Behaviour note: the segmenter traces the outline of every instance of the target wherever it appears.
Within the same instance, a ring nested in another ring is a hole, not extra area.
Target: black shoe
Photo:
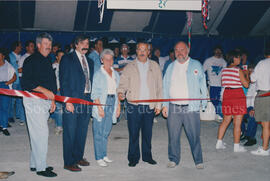
[[[249,140],[243,145],[246,146],[252,146],[256,144],[257,143],[256,139],[252,138],[247,139]]]
[[[156,165],[157,163],[155,160],[151,159],[151,160],[144,161],[146,160],[143,161],[153,165]]]
[[[131,167],[135,167],[137,164],[137,162],[129,162],[128,166]]]
[[[8,130],[6,129],[2,129],[3,134],[6,136],[10,136],[10,134]]]
[[[46,171],[52,171],[53,169],[54,168],[50,166],[46,168]],[[30,168],[30,171],[35,172],[36,170],[36,168]]]
[[[42,171],[36,172],[36,174],[41,176],[48,177],[56,177],[57,175],[57,174],[51,171],[45,170],[47,171]]]
[[[246,140],[248,138],[243,134],[241,134],[240,139],[242,141]]]
[[[14,118],[8,118],[8,122],[10,122],[14,123],[15,122]]]

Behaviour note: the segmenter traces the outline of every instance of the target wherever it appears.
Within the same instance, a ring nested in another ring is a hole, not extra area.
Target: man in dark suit
[[[83,35],[80,35],[75,38],[75,44],[76,48],[74,52],[63,56],[60,65],[59,71],[60,85],[61,89],[60,91],[62,96],[74,97],[90,101],[91,93],[91,85],[93,77],[94,69],[93,61],[86,56],[85,55],[89,48],[89,41],[87,37]],[[71,171],[81,171],[81,168],[78,166],[89,166],[89,162],[83,158],[85,145],[89,122],[92,110],[93,107],[79,104],[66,103],[64,106],[63,121],[63,145],[64,165],[64,169]]]

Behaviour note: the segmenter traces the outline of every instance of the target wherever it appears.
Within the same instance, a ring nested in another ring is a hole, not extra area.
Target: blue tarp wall
[[[225,53],[237,47],[242,47],[246,49],[249,53],[249,61],[252,62],[257,61],[262,57],[265,45],[269,41],[269,37],[261,37],[239,38],[223,38],[215,36],[211,37],[203,36],[193,36],[191,42],[191,47],[190,56],[202,62],[208,57],[212,56],[212,50],[214,46],[218,44],[222,46]],[[26,32],[5,31],[7,32],[0,32],[0,47],[4,47],[10,49],[12,42],[19,40],[24,44],[27,40],[35,40],[35,38],[40,32],[36,31],[34,32],[24,31]],[[168,51],[172,48],[177,41],[182,40],[187,41],[187,37],[176,37],[172,38],[158,37],[152,39],[153,46],[161,49],[161,55],[164,56],[168,55]],[[71,43],[75,36],[82,33],[76,32],[48,32],[53,36],[54,42],[58,42],[64,47],[66,45]],[[128,33],[127,36],[123,36],[120,34],[116,34],[112,32],[104,33],[84,33],[88,36],[101,38],[102,37],[136,37],[140,39],[147,39],[152,36],[145,34]]]

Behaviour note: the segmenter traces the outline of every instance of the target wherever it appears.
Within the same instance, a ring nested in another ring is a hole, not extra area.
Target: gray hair
[[[44,40],[44,38],[47,39],[52,42],[53,40],[52,36],[49,34],[45,32],[40,34],[36,37],[36,44],[41,44],[43,38]]]
[[[110,49],[104,49],[101,54],[100,57],[102,59],[103,59],[105,55],[112,55],[110,56],[114,57],[114,52]]]
[[[183,43],[186,47],[188,51],[188,55],[190,51],[190,49],[187,43],[183,41],[179,41],[175,44],[174,48],[175,50],[175,48],[179,43]]]

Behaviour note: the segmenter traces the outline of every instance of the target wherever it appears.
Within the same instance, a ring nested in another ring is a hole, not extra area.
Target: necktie
[[[88,72],[86,61],[83,55],[82,56],[83,71],[85,76],[86,83],[85,84],[85,89],[88,94],[90,91],[90,82]]]

